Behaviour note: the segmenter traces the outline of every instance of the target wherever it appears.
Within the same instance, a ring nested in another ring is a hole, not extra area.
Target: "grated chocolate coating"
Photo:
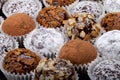
[[[40,60],[39,56],[38,56],[34,53],[31,51],[27,49],[21,48],[17,48],[19,49],[15,49],[8,52],[4,59],[3,64],[3,68],[7,71],[12,73],[16,73],[17,74],[18,73],[20,74],[25,73],[23,74],[29,73],[34,70],[37,66]]]

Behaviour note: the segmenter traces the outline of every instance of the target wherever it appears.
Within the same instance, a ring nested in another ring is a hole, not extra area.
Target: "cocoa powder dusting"
[[[89,42],[80,40],[78,39],[74,39],[76,40],[72,40],[68,42],[64,45],[60,51],[60,53],[59,58],[69,60],[74,64],[78,64],[76,65],[82,64],[86,64],[90,62],[96,58],[97,57],[97,53],[96,50]]]
[[[27,34],[32,31],[35,27],[35,22],[31,19],[33,18],[30,18],[27,14],[23,13],[17,13],[19,14],[14,14],[6,19],[4,22],[2,26],[2,31],[7,34],[13,36],[19,36]]]

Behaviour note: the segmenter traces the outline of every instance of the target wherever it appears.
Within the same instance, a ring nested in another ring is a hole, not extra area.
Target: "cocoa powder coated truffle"
[[[55,7],[51,6],[52,7],[46,7],[41,10],[38,14],[37,18],[37,22],[41,25],[43,25],[43,26],[48,28],[49,27],[55,28],[58,27],[62,26],[62,21],[66,19],[67,19],[67,14],[65,10],[63,8],[59,7]]]
[[[93,44],[88,43],[90,42],[80,40],[78,39],[74,39],[76,40],[72,40],[68,42],[64,45],[60,51],[59,56],[60,59],[64,59],[69,60],[74,64],[78,64],[76,65],[82,64],[86,64],[92,61],[97,57],[97,54],[96,49],[91,45]]]
[[[71,62],[66,60],[60,59],[49,59],[43,58],[45,59],[41,59],[41,62],[40,60],[39,64],[36,69],[36,74],[38,79],[41,80],[75,80],[75,76],[73,67],[72,63],[69,63]]]
[[[120,30],[120,12],[115,12],[113,13],[109,13],[104,16],[101,21],[101,25],[106,31],[115,30]]]
[[[17,75],[17,73],[22,74],[22,73],[27,74],[25,73],[30,73],[30,71],[32,71],[36,68],[38,64],[40,59],[36,54],[31,51],[27,49],[21,48],[22,49],[19,48],[17,49],[15,49],[8,52],[4,59],[3,64],[3,68],[7,71],[12,73],[16,73]]]
[[[2,31],[7,34],[13,36],[19,36],[27,34],[32,31],[35,27],[35,22],[32,20],[33,19],[26,14],[24,13],[16,13],[18,14],[14,14],[9,17],[3,22],[2,27]]]

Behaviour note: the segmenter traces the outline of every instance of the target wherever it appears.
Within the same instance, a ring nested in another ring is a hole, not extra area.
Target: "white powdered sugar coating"
[[[104,4],[106,11],[110,12],[119,11],[120,11],[120,0],[105,0],[104,3]]]
[[[114,31],[110,31],[105,33],[96,40],[95,45],[95,46],[100,54],[101,55],[116,55],[114,56],[119,55],[120,55],[120,31],[118,30],[112,30]]]
[[[6,36],[5,35],[0,33],[0,55],[2,55],[9,51],[13,49],[18,48],[18,44],[16,40],[10,37]]]
[[[41,55],[39,56],[44,56],[45,53],[47,56],[48,52],[49,54],[52,53],[58,53],[61,47],[63,46],[64,42],[64,37],[61,33],[56,30],[52,28],[39,28],[41,29],[37,29],[30,33],[27,37],[24,42],[25,47],[35,52],[35,53],[39,53]]]
[[[8,17],[9,16],[13,14],[14,13],[23,13],[23,12],[31,16],[32,17],[38,16],[37,15],[38,11],[40,10],[42,5],[41,5],[39,1],[37,2],[33,0],[9,0],[8,3],[7,1],[3,7],[3,14],[4,12],[6,16],[6,13]],[[38,4],[38,2],[39,2],[39,3]]]
[[[98,18],[104,13],[104,9],[103,9],[102,5],[96,2],[90,1],[82,1],[80,2],[75,5],[73,5],[75,6],[71,8],[71,13],[74,14],[80,12],[78,13],[86,12],[90,14],[92,14],[97,18]]]
[[[113,59],[111,60],[105,60],[96,65],[93,70],[92,75],[93,75],[95,79],[93,80],[120,80],[120,61],[118,61]]]

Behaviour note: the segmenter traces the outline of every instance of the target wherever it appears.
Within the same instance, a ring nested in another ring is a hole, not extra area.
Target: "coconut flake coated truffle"
[[[64,37],[61,32],[57,31],[56,29],[50,28],[39,28],[41,29],[37,29],[30,33],[27,37],[24,42],[25,47],[35,52],[40,54],[41,55],[48,53],[55,53],[59,52],[59,50],[64,43]]]
[[[41,2],[40,2],[37,0],[8,0],[3,6],[3,12],[7,17],[15,13],[25,13],[32,17],[33,18],[35,18],[36,17],[39,10],[41,10],[42,6]]]
[[[111,12],[113,12],[118,11],[116,12],[120,11],[120,0],[104,0],[103,3],[104,1],[103,5],[104,4],[106,11]]]
[[[18,44],[16,40],[15,39],[4,35],[0,33],[0,55],[4,54],[9,51],[13,49],[18,48]]]
[[[8,35],[15,36],[20,36],[28,34],[30,32],[36,28],[34,20],[29,16],[27,14],[23,13],[16,13],[18,14],[14,14],[10,16],[5,20],[4,21],[2,25],[2,32],[3,32]]]
[[[86,64],[94,60],[97,56],[97,52],[93,45],[86,41],[85,41],[78,39],[74,39],[76,40],[72,40],[68,42],[65,44],[64,45],[61,49],[59,54],[59,58],[61,59],[70,60],[71,62],[71,63],[79,65],[80,64]]]
[[[101,62],[95,66],[92,72],[93,72],[92,75],[94,76],[94,80],[120,80],[120,61],[118,61],[113,59],[111,60],[105,60]]]
[[[36,74],[38,79],[41,80],[75,80],[75,76],[73,67],[72,63],[69,63],[71,62],[66,60],[60,59],[48,59],[45,58],[41,59],[41,60],[38,65],[36,69]]]
[[[93,14],[96,19],[100,17],[104,12],[103,6],[101,4],[94,1],[82,1],[73,6],[69,9],[67,10],[71,10],[69,11],[73,14],[77,13],[81,13],[85,12],[91,14]]]
[[[12,50],[8,52],[4,58],[3,62],[3,66],[4,70],[6,70],[8,72],[17,74],[18,73],[20,74],[25,73],[23,74],[30,73],[31,71],[35,71],[34,70],[37,66],[40,60],[39,56],[38,56],[33,52],[27,49],[23,48],[18,48],[13,50]]]
[[[97,49],[101,56],[102,55],[113,55],[111,54],[116,55],[120,55],[120,31],[118,30],[112,30],[114,31],[110,31],[105,33],[96,40],[95,45]]]
[[[90,15],[92,14],[84,13],[79,14],[81,13],[79,13],[72,16],[72,17],[67,20],[63,21],[65,29],[66,36],[67,35],[70,39],[76,39],[77,38],[88,41],[89,40],[90,40],[97,37],[100,33],[101,29],[100,25],[96,22],[94,16]]]

